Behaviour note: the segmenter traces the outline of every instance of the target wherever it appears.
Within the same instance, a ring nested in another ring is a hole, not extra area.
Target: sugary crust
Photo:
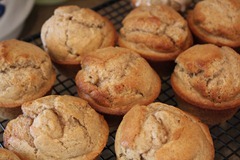
[[[0,44],[0,97],[0,107],[16,107],[21,106],[21,104],[27,101],[35,99],[45,95],[46,93],[50,91],[56,79],[56,75],[51,62],[49,55],[42,50],[38,47],[32,44],[25,42],[13,39],[13,40],[2,41]]]
[[[159,61],[174,60],[180,52],[190,47],[193,43],[192,36],[189,30],[187,23],[182,16],[170,7],[163,5],[156,5],[154,6],[144,6],[136,8],[129,13],[123,20],[123,26],[120,31],[118,42],[120,46],[131,49],[137,52],[147,59],[155,61]]]
[[[90,9],[86,8],[82,8],[72,5],[74,6],[62,6],[58,8],[54,11],[54,15],[47,20],[43,25],[41,31],[41,39],[43,43],[44,48],[50,55],[53,61],[60,64],[79,64],[82,57],[89,52],[97,49],[109,46],[113,46],[115,44],[117,35],[114,27],[110,21],[106,18],[102,16],[98,13]]]
[[[198,160],[202,159],[207,160],[214,160],[214,148],[213,143],[208,127],[202,123],[196,118],[172,106],[171,106],[158,102],[157,103],[153,103],[147,106],[143,106],[137,105],[132,108],[124,117],[117,131],[115,141],[115,149],[118,160],[128,160],[133,159],[137,160],[146,159],[162,159],[166,160],[179,159],[180,156],[182,160]]]
[[[159,77],[156,73],[142,57],[136,53],[128,49],[117,47],[107,47],[109,48],[99,49],[90,55],[85,57],[82,62],[82,70],[79,71],[75,79],[78,91],[80,97],[87,100],[95,109],[103,113],[120,115],[125,114],[133,105],[138,104],[148,104],[154,101],[158,96],[160,92],[161,86],[161,82]]]
[[[197,3],[194,9],[188,13],[187,19],[189,26],[191,30],[201,41],[215,44],[219,46],[240,47],[240,29],[239,31],[240,25],[240,0],[204,0]]]
[[[6,149],[0,148],[0,160],[20,160],[20,159],[16,154],[11,151]]]
[[[41,159],[56,160],[91,160],[97,157],[101,153],[107,142],[109,130],[108,126],[103,117],[90,107],[86,101],[76,97],[65,95],[63,96],[55,95],[44,97],[31,102],[26,103],[22,106],[23,114],[17,118],[9,122],[6,127],[3,138],[5,147],[17,153],[19,157],[25,160],[37,160]]]
[[[173,89],[177,95],[189,103],[201,107],[199,108],[204,108],[216,110],[235,108],[240,106],[240,58],[239,54],[232,49],[228,47],[218,47],[212,44],[206,44],[204,45],[196,45],[190,48],[184,52],[180,54],[176,60],[176,66],[174,72],[171,77],[171,82]]]

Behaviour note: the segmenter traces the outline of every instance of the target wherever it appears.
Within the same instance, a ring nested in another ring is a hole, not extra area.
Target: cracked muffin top
[[[18,40],[13,39],[0,42],[0,95],[0,107],[16,107],[21,106],[24,102],[38,98],[43,96],[48,93],[51,89],[55,81],[56,77],[55,71],[53,68],[49,55],[40,48],[30,43],[25,42]]]
[[[158,96],[160,92],[161,86],[161,82],[159,77],[156,72],[152,69],[145,59],[138,54],[131,50],[125,48],[117,47],[106,47],[108,48],[99,49],[93,52],[88,56],[85,57],[82,62],[82,68],[77,74],[75,79],[79,96],[84,99],[88,101],[92,107],[101,112],[109,114],[120,115],[125,114],[133,105],[138,104],[148,104],[154,101]]]
[[[106,145],[108,137],[109,129],[107,124],[103,117],[90,107],[86,101],[77,97],[66,95],[62,96],[58,95],[51,95],[26,103],[22,107],[23,115],[21,115],[7,124],[3,137],[5,147],[17,153],[21,159],[28,160],[92,160],[98,156]]]
[[[173,73],[171,77],[171,83],[174,90],[180,97],[190,104],[199,106],[199,107],[218,110],[239,107],[240,105],[240,58],[239,54],[229,47],[218,47],[212,44],[204,44],[202,45],[196,45],[190,48],[184,52],[180,54],[176,60],[176,65]]]
[[[239,31],[240,25],[240,0],[205,0],[196,4],[194,9],[188,13],[187,19],[190,28],[195,35],[202,41],[207,43],[211,43],[215,44],[219,46],[240,47],[240,29]]]
[[[90,9],[86,8],[81,8],[77,6],[71,5],[73,6],[62,6],[54,10],[54,15],[49,18],[43,25],[41,31],[41,39],[43,43],[44,48],[50,55],[53,61],[59,64],[79,64],[82,57],[89,52],[97,49],[109,46],[114,46],[116,39],[116,32],[114,27],[110,21],[96,12]]]
[[[191,46],[193,42],[191,33],[190,32],[187,23],[183,17],[176,11],[170,7],[165,5],[155,5],[153,6],[144,6],[138,7],[133,10],[126,16],[122,22],[123,26],[120,30],[120,34],[118,40],[119,46],[131,49],[137,52],[142,56],[147,59],[154,61],[163,61],[174,60],[177,56],[180,53]]]
[[[16,154],[9,150],[2,148],[0,148],[0,160],[20,160],[20,159]]]
[[[116,155],[118,160],[160,160],[158,159],[171,160],[181,159],[184,160],[214,160],[214,148],[212,138],[209,131],[208,127],[202,123],[196,118],[186,113],[175,107],[158,102],[147,105],[149,106],[138,105],[134,106],[124,117],[117,130],[115,141],[115,147]]]

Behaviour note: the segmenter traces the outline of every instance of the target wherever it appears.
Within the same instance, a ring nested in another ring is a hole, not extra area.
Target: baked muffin
[[[194,115],[199,117],[203,122],[207,124],[212,125],[218,124],[224,122],[232,117],[236,112],[240,106],[240,55],[233,50],[229,47],[218,47],[212,44],[203,44],[201,45],[196,45],[190,48],[184,52],[180,54],[176,60],[177,65],[176,66],[174,72],[171,77],[171,84],[177,98],[179,107],[184,110]]]
[[[190,5],[192,1],[193,0],[131,0],[132,6],[136,7],[143,6],[147,6],[156,5],[160,4],[167,5],[173,8],[177,11],[181,11],[182,12],[186,11],[186,10]]]
[[[13,40],[0,41],[0,80],[0,118],[7,119],[11,119],[15,117],[21,113],[20,107],[24,102],[38,98],[48,94],[51,90],[56,78],[55,70],[53,68],[49,55],[40,48],[30,43],[24,42],[19,40],[11,39]]]
[[[20,158],[15,154],[13,152],[3,148],[0,148],[0,160],[20,160]]]
[[[16,119],[10,121],[7,125],[3,136],[4,146],[18,154],[21,159],[28,160],[73,160],[91,160],[97,157],[101,153],[107,142],[109,130],[106,122],[102,116],[89,106],[87,102],[77,97],[66,95],[51,95],[29,102],[22,104],[23,115],[18,116]]]
[[[237,48],[235,47],[240,47],[240,29],[239,31],[240,23],[240,0],[204,0],[197,3],[193,10],[188,13],[187,19],[190,28],[194,35],[199,39],[201,43],[210,43],[215,44],[219,46],[227,46]]]
[[[56,63],[56,67],[64,74],[71,77],[75,77],[76,72],[80,69],[80,62],[83,56],[89,52],[95,50],[99,48],[103,48],[109,46],[114,46],[116,39],[116,32],[114,27],[110,21],[96,12],[88,8],[81,8],[72,4],[71,6],[62,6],[55,9],[54,13],[43,25],[41,29],[41,39],[43,43],[44,48],[49,54],[54,63]]]
[[[115,147],[116,155],[118,160],[128,160],[135,159],[133,160],[150,159],[154,160],[163,159],[169,160],[172,159],[177,159],[188,160],[198,159],[199,160],[214,160],[214,150],[213,141],[210,134],[208,127],[202,123],[196,118],[184,112],[177,108],[159,102],[155,102],[147,106],[141,105],[137,105],[132,108],[124,117],[117,131],[115,141]]]
[[[82,62],[82,68],[77,74],[75,80],[77,88],[78,93],[80,97],[88,101],[91,106],[98,111],[106,114],[115,115],[122,115],[126,113],[133,105],[138,104],[148,104],[154,101],[158,96],[160,92],[161,86],[161,81],[159,77],[156,73],[150,66],[145,59],[138,54],[131,50],[119,47],[106,47],[108,48],[99,49],[93,52],[84,58]]]
[[[143,57],[148,60],[151,65],[153,61],[159,64],[166,62],[173,62],[178,55],[183,51],[190,47],[193,43],[192,36],[188,27],[186,20],[176,11],[170,7],[165,5],[154,5],[152,6],[144,6],[138,7],[133,10],[126,16],[122,22],[123,26],[120,30],[120,34],[118,40],[119,46],[123,47],[128,48],[137,52]],[[167,67],[161,66],[160,68],[155,66],[156,72],[158,69],[163,69]]]

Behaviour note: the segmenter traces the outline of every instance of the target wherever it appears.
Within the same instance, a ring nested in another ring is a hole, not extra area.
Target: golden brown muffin
[[[177,65],[176,66],[174,72],[171,77],[171,84],[178,100],[179,107],[188,112],[194,115],[199,117],[204,123],[211,125],[217,124],[225,121],[231,118],[236,112],[240,106],[240,55],[233,50],[229,47],[218,47],[212,44],[205,44],[201,45],[196,45],[190,48],[184,52],[180,54],[176,60]]]
[[[11,151],[3,148],[0,148],[0,160],[20,160],[20,158],[15,154]]]
[[[76,71],[80,70],[80,62],[83,56],[89,52],[95,50],[99,48],[103,48],[109,46],[114,46],[116,39],[116,32],[114,27],[110,21],[96,12],[90,9],[86,8],[81,8],[77,6],[71,5],[73,6],[62,6],[54,10],[54,15],[49,18],[43,25],[41,31],[41,39],[43,43],[44,49],[49,53],[52,60],[56,63],[58,68],[60,65],[60,71],[64,71],[62,68],[66,69],[65,66],[71,69],[66,71],[68,72],[74,70],[73,73],[67,74],[75,77]],[[73,69],[77,67],[77,69]]]
[[[123,47],[128,48],[135,51],[145,58],[160,76],[169,76],[173,71],[175,58],[183,51],[188,48],[193,44],[192,36],[188,27],[186,20],[176,11],[170,7],[165,5],[154,5],[152,6],[143,6],[136,8],[127,15],[122,22],[123,26],[120,30],[120,34],[118,40],[119,46]]]
[[[115,147],[116,155],[118,160],[139,160],[146,159],[157,160],[161,159],[168,160],[175,160],[179,159],[184,160],[214,160],[214,150],[213,141],[207,126],[200,122],[197,118],[190,115],[184,112],[177,108],[158,102],[147,105],[149,106],[137,105],[132,108],[124,117],[117,131],[115,141]]]
[[[132,11],[124,18],[123,22],[123,26],[120,30],[120,34],[118,42],[120,46],[131,49],[139,53],[143,57],[149,60],[156,61],[163,61],[174,60],[180,52],[190,47],[193,43],[191,34],[188,27],[187,23],[181,15],[171,8],[165,5],[156,5],[154,6],[145,6],[136,8]]]
[[[239,31],[240,25],[240,0],[204,0],[197,3],[193,10],[188,13],[187,19],[190,28],[195,36],[202,42],[215,44],[219,46],[240,47],[240,29]]]
[[[99,49],[84,58],[82,62],[82,70],[79,71],[75,79],[78,92],[79,96],[84,99],[88,101],[93,108],[100,112],[113,115],[122,115],[126,113],[133,105],[138,104],[148,104],[154,101],[158,96],[160,92],[161,86],[161,82],[159,77],[153,69],[149,65],[143,57],[131,50],[119,47],[106,47],[108,48]]]
[[[131,0],[132,6],[136,7],[143,6],[148,6],[162,4],[167,5],[173,8],[177,11],[181,11],[182,12],[186,11],[186,10],[190,4],[191,4],[192,0]]]
[[[13,39],[0,42],[0,98],[0,110],[2,113],[0,116],[2,118],[12,118],[17,116],[15,115],[20,113],[20,107],[24,102],[35,99],[41,97],[50,92],[55,81],[56,77],[55,71],[53,68],[49,55],[40,48],[30,43],[25,42],[18,40]]]
[[[87,102],[77,97],[66,95],[62,96],[58,95],[50,95],[24,104],[22,105],[23,114],[12,120],[7,125],[3,136],[4,146],[10,150],[12,150],[19,155],[19,157],[25,160],[78,160],[92,160],[99,155],[107,143],[109,130],[108,126],[104,118],[92,109]]]

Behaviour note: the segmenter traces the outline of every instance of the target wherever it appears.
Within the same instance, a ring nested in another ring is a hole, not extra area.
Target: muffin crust
[[[194,35],[195,35],[202,41],[206,43],[212,43],[219,46],[240,47],[240,29],[239,31],[240,25],[240,0],[204,0],[197,3],[194,9],[188,13],[187,19],[190,28]]]
[[[16,154],[9,150],[2,148],[0,148],[0,160],[20,160],[20,159]]]
[[[106,144],[109,131],[107,124],[103,117],[96,112],[89,106],[87,102],[77,97],[70,96],[66,95],[62,96],[56,95],[53,95],[41,98],[34,101],[28,102],[22,106],[23,114],[8,123],[4,133],[4,146],[10,150],[12,150],[18,154],[21,159],[28,160],[74,160],[91,160],[95,158],[99,155]]]
[[[163,5],[155,5],[153,6],[142,6],[134,9],[124,18],[123,22],[123,26],[120,31],[118,42],[120,46],[131,49],[137,52],[146,59],[154,61],[159,61],[174,60],[178,54],[192,45],[192,36],[189,30],[187,23],[182,16],[170,7]]]
[[[212,44],[206,44],[204,45],[197,45],[190,48],[181,54],[179,56],[176,60],[177,64],[171,78],[171,83],[173,88],[178,95],[183,99],[191,104],[196,105],[202,108],[218,110],[226,109],[235,108],[240,106],[240,58],[239,54],[232,49],[228,47],[218,47]]]
[[[7,40],[0,43],[0,96],[0,107],[19,107],[23,103],[27,101],[35,99],[43,96],[50,91],[56,79],[56,75],[51,62],[50,58],[48,54],[38,47],[32,44],[18,40],[11,39],[13,40]]]
[[[156,73],[142,57],[136,53],[128,49],[117,47],[107,47],[109,48],[99,49],[83,59],[82,66],[82,70],[79,71],[75,79],[78,91],[79,96],[84,99],[88,101],[92,107],[99,111],[104,113],[111,114],[121,115],[126,113],[133,105],[138,104],[146,104],[150,103],[155,100],[158,96],[160,92],[161,86],[161,82],[159,77]]]
[[[172,106],[171,106],[158,102],[157,103],[153,103],[147,106],[136,105],[125,115],[118,129],[116,134],[115,145],[115,149],[118,160],[145,160],[150,159],[154,160],[163,159],[179,159],[179,157],[184,160],[203,160],[201,159],[210,160],[214,160],[214,148],[213,143],[208,127],[202,123],[200,123],[198,119]]]
[[[41,39],[43,43],[44,48],[50,55],[53,61],[59,64],[79,64],[82,57],[90,51],[92,51],[96,49],[114,45],[116,40],[116,32],[111,22],[107,19],[91,9],[78,7],[78,6],[73,5],[71,6],[63,6],[59,7],[54,11],[54,15],[47,20],[43,25],[41,31]]]

